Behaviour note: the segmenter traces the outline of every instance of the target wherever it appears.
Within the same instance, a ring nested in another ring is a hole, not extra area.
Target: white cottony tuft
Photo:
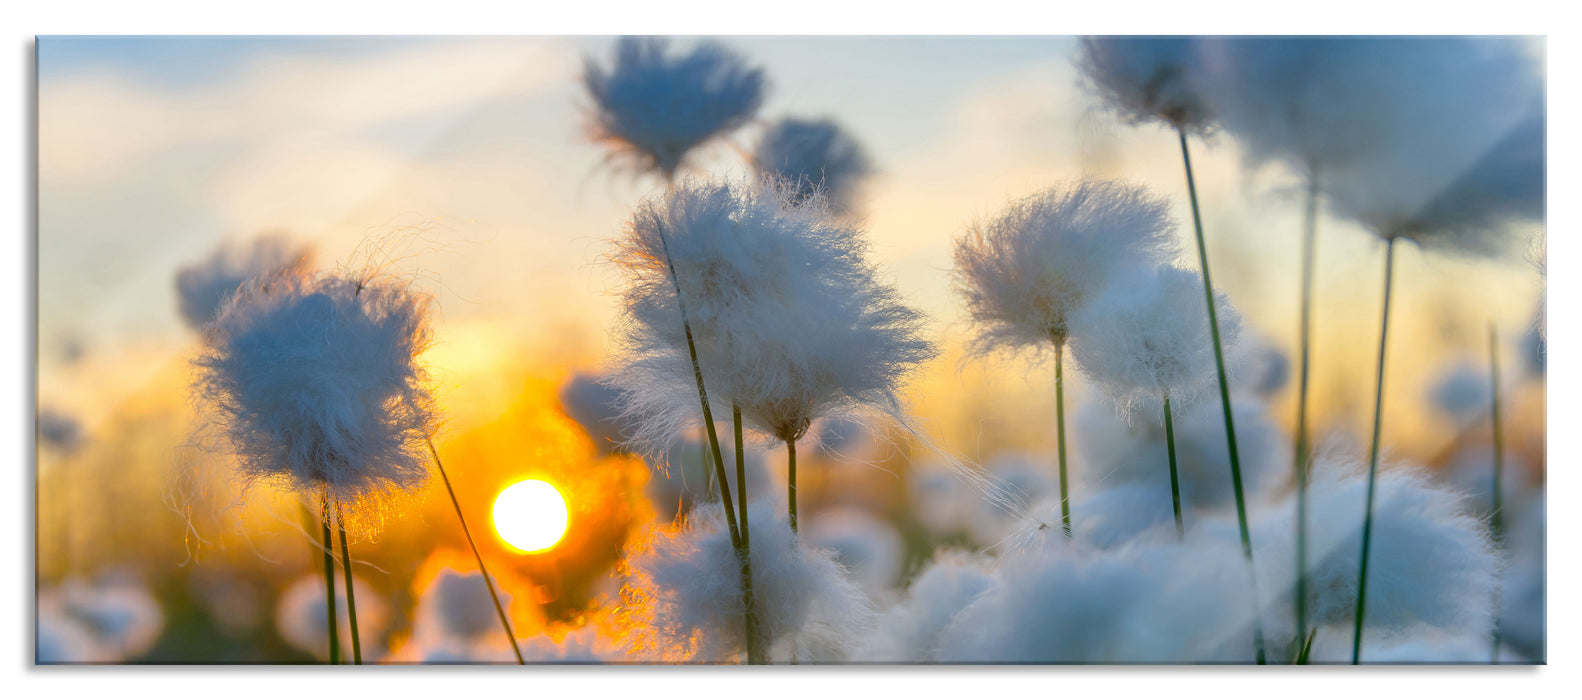
[[[661,527],[649,532],[645,542],[627,551],[628,580],[622,592],[624,610],[633,617],[625,628],[633,631],[633,652],[671,662],[726,662],[745,655],[743,594],[737,556],[718,508],[695,509],[689,521],[678,527]],[[801,544],[791,531],[783,508],[766,501],[750,506],[751,559],[755,608],[766,648],[775,662],[788,662],[794,654],[801,662],[834,662],[846,660],[874,619],[871,604],[860,588],[828,552]]]
[[[475,571],[463,573],[447,567],[441,570],[420,597],[414,616],[414,638],[433,638],[470,641],[490,635],[503,633],[493,599],[481,573]],[[501,606],[510,611],[512,595],[495,582]]]
[[[38,597],[38,636],[37,659],[39,663],[120,663],[142,657],[154,647],[165,627],[165,614],[152,593],[141,583],[112,575],[93,580],[71,578],[54,587],[40,589]]]
[[[84,430],[79,420],[70,414],[54,408],[45,407],[38,410],[36,427],[40,445],[47,445],[66,453],[74,451],[84,443]]]
[[[284,234],[263,234],[247,242],[229,241],[202,260],[179,269],[175,279],[179,309],[184,320],[191,328],[200,330],[214,320],[226,303],[243,284],[254,278],[290,271],[303,272],[311,267],[312,249],[306,246],[295,244]]]
[[[662,521],[668,521],[686,513],[696,505],[706,501],[709,494],[720,494],[708,444],[704,441],[689,438],[672,443],[661,455],[644,457],[650,469],[650,478],[644,490]],[[749,499],[754,500],[771,486],[767,457],[763,449],[746,444],[743,462]],[[735,466],[735,453],[733,440],[722,440],[721,453],[726,465],[726,477],[730,493],[738,494]],[[729,426],[716,426],[722,435],[728,434]]]
[[[871,663],[918,663],[932,661],[935,657],[945,628],[957,614],[994,585],[991,562],[985,557],[954,551],[940,551],[913,580],[902,601],[880,614],[874,629],[858,651],[854,660]]]
[[[867,157],[858,143],[832,120],[787,118],[770,125],[759,143],[754,158],[761,173],[781,179],[794,188],[793,202],[800,202],[818,192],[824,195],[832,208],[842,213],[854,209],[858,187],[872,169]]]
[[[801,536],[812,546],[829,551],[862,587],[869,597],[876,600],[887,596],[901,575],[906,553],[901,533],[891,524],[862,509],[850,507],[839,507],[820,511],[813,517],[807,518],[800,531]]]
[[[1168,266],[1156,268],[1136,268],[1114,275],[1105,290],[1091,299],[1070,320],[1072,358],[1083,372],[1092,379],[1116,405],[1129,412],[1140,400],[1170,398],[1174,410],[1218,389],[1213,340],[1201,293],[1202,279],[1196,272]],[[1218,326],[1222,342],[1228,346],[1235,343],[1240,331],[1240,317],[1222,293],[1216,298]]]
[[[1177,246],[1168,202],[1137,186],[1107,180],[1085,179],[1053,187],[1010,203],[996,218],[970,225],[965,235],[956,241],[954,251],[956,287],[965,297],[970,318],[978,330],[970,348],[976,355],[1031,346],[1041,349],[1070,336],[1069,320],[1089,298],[1104,291],[1115,271],[1135,266],[1165,264],[1176,256]]]
[[[1506,249],[1512,224],[1543,221],[1545,178],[1545,126],[1542,69],[1520,37],[1359,37],[1355,38],[1247,39],[1202,40],[1200,64],[1218,116],[1255,161],[1282,161],[1318,182],[1330,209],[1386,239],[1405,238],[1430,248],[1475,255],[1495,253]]]
[[[312,494],[323,493],[348,504],[396,491],[415,491],[428,476],[426,441],[435,429],[436,417],[427,373],[416,357],[432,342],[428,321],[429,298],[394,278],[355,279],[336,275],[281,275],[257,279],[244,286],[205,332],[203,352],[194,362],[198,375],[195,388],[236,457],[239,474],[246,482],[267,481]]]
[[[719,44],[707,41],[698,43],[691,51],[673,56],[668,50],[668,40],[661,37],[623,37],[617,43],[613,65],[607,70],[590,59],[586,61],[582,81],[594,103],[589,128],[593,139],[608,144],[617,156],[631,158],[641,169],[656,172],[670,180],[695,148],[715,138],[730,133],[752,119],[762,104],[765,80],[761,69],[748,67],[740,56]]]
[[[1197,45],[1202,40],[1194,37],[1151,36],[1147,37],[1083,37],[1078,64],[1085,79],[1129,124],[1162,121],[1174,127],[1200,131],[1208,129],[1214,116],[1203,94]]]
[[[820,196],[792,205],[788,191],[774,182],[763,185],[687,182],[640,204],[612,257],[628,276],[621,324],[615,329],[619,366],[609,383],[621,391],[625,414],[639,426],[634,441],[653,452],[700,424],[697,386],[676,292],[677,283],[716,419],[727,420],[733,405],[740,407],[747,427],[773,440],[800,439],[814,420],[825,416],[874,412],[901,419],[900,386],[937,350],[919,334],[925,317],[902,302],[897,291],[880,280],[859,228],[831,216]]]

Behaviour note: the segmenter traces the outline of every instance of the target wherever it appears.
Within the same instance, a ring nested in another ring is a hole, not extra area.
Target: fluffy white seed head
[[[801,535],[809,545],[830,552],[836,560],[864,590],[874,600],[886,597],[901,575],[906,553],[905,544],[900,533],[893,525],[861,509],[849,507],[838,507],[803,516],[801,522]]]
[[[926,663],[936,658],[942,632],[955,616],[995,583],[991,561],[982,556],[956,551],[945,550],[937,553],[925,568],[916,575],[906,592],[904,600],[894,605],[880,615],[873,630],[856,654],[854,660],[871,663]]]
[[[1135,268],[1113,275],[1107,287],[1076,312],[1070,319],[1072,357],[1080,369],[1100,387],[1109,399],[1128,412],[1139,400],[1170,398],[1175,409],[1217,389],[1213,339],[1203,295],[1203,279],[1195,272],[1171,266],[1154,268]],[[1218,329],[1226,347],[1236,342],[1240,332],[1240,316],[1222,293],[1216,296]]]
[[[1090,37],[1082,38],[1078,65],[1087,83],[1128,123],[1164,122],[1175,128],[1203,131],[1209,128],[1214,115],[1203,94],[1196,44],[1202,40],[1191,37]]]
[[[38,598],[39,625],[37,655],[40,663],[117,663],[141,657],[154,647],[164,629],[165,617],[163,610],[151,592],[139,582],[114,576],[96,579],[70,578],[55,587],[40,590]]]
[[[650,479],[643,490],[653,504],[660,519],[667,522],[708,500],[707,495],[720,493],[709,447],[705,440],[689,438],[671,443],[662,454],[644,457],[650,469]],[[748,498],[752,500],[767,492],[771,482],[765,450],[746,444],[743,464],[746,477]],[[730,493],[737,493],[734,443],[729,439],[722,439],[720,447]],[[721,436],[729,435],[729,426],[720,425],[716,427]]]
[[[618,368],[609,382],[621,392],[626,414],[639,425],[635,441],[649,449],[666,444],[700,421],[695,377],[676,292],[677,284],[716,418],[723,420],[739,405],[748,427],[774,440],[798,440],[820,416],[872,412],[900,417],[899,386],[937,351],[920,333],[925,317],[902,302],[897,291],[880,280],[859,229],[830,215],[819,196],[794,206],[781,185],[689,182],[641,203],[612,257],[628,276],[621,322],[615,330]]]
[[[1386,239],[1404,238],[1429,248],[1469,254],[1489,254],[1505,249],[1511,225],[1542,220],[1544,201],[1544,98],[1541,71],[1519,37],[1361,37],[1203,40],[1199,49],[1216,111],[1227,130],[1235,134],[1254,161],[1282,161],[1318,181],[1330,209]]]
[[[1253,658],[1253,610],[1245,564],[1235,542],[1206,541],[1187,546],[1173,542],[1141,543],[1107,551],[1062,544],[1007,556],[1000,561],[993,586],[976,597],[945,627],[934,661],[949,663],[1118,663],[1251,662]]]
[[[762,104],[765,80],[761,69],[748,67],[741,57],[718,43],[700,42],[691,51],[672,55],[665,37],[623,37],[617,43],[613,64],[607,69],[588,58],[581,80],[594,103],[588,126],[592,138],[610,146],[614,156],[628,158],[640,168],[671,179],[695,148],[715,138],[730,133],[752,119]]]
[[[285,234],[273,233],[261,235],[249,241],[229,241],[212,252],[208,257],[179,269],[175,278],[179,309],[183,319],[192,329],[199,330],[214,320],[226,303],[244,283],[254,278],[289,271],[304,272],[311,268],[312,248],[292,242]]]
[[[463,573],[447,567],[440,571],[419,598],[414,621],[415,637],[461,640],[470,640],[500,632],[500,621],[482,574],[478,572]],[[512,596],[496,583],[500,604],[509,610]]]
[[[64,453],[71,453],[83,444],[85,431],[77,418],[61,410],[49,407],[43,407],[38,410],[36,427],[39,443],[59,450]]]
[[[954,278],[977,332],[970,347],[976,355],[1025,347],[1046,348],[1052,341],[1063,342],[1070,335],[1069,320],[1090,297],[1103,291],[1115,270],[1132,266],[1166,264],[1178,250],[1168,202],[1140,187],[1116,181],[1085,179],[1058,185],[1013,202],[994,218],[972,224],[954,244]]]
[[[633,618],[625,628],[632,630],[633,652],[670,661],[726,662],[744,654],[745,646],[744,610],[738,561],[718,507],[695,510],[682,526],[654,529],[640,546],[627,550],[628,582],[622,590],[623,607]],[[845,661],[873,620],[871,604],[857,585],[828,552],[801,544],[791,532],[782,507],[764,501],[749,507],[754,600],[760,632],[774,661],[789,661],[794,652],[801,662]]]
[[[193,361],[197,374],[195,389],[236,458],[238,474],[246,482],[264,481],[310,493],[326,493],[343,502],[354,503],[395,491],[413,491],[424,483],[428,473],[426,443],[437,421],[426,370],[416,358],[432,342],[428,321],[429,298],[394,278],[355,279],[337,275],[302,276],[291,274],[256,279],[244,286],[205,331],[203,352]]]
[[[848,212],[854,208],[859,186],[872,170],[869,160],[859,144],[832,120],[787,118],[769,125],[753,156],[761,174],[785,180],[793,188],[792,201],[799,202],[810,197],[816,192],[822,192],[832,208],[840,212]]]

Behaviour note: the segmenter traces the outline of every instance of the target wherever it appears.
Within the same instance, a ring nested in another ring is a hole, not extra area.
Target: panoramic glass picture
[[[33,664],[1546,664],[1546,43],[1542,37],[44,37],[37,38],[37,310]]]

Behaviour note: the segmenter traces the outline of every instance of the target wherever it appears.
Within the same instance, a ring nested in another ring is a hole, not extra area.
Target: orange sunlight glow
[[[516,482],[501,491],[493,504],[492,519],[497,533],[501,539],[514,548],[527,553],[542,552],[555,546],[565,534],[568,521],[568,512],[565,500],[556,488],[547,481],[532,479]]]

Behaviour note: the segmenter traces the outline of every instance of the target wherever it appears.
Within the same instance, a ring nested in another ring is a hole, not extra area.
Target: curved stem
[[[1491,373],[1491,424],[1493,447],[1493,473],[1491,489],[1491,510],[1490,525],[1496,548],[1503,548],[1502,480],[1503,464],[1503,437],[1500,407],[1500,381],[1498,351],[1498,338],[1495,324],[1491,322],[1489,328],[1490,365]],[[1494,598],[1495,623],[1492,636],[1491,663],[1499,663],[1501,641],[1499,625],[1501,604],[1501,590],[1497,585]]]
[[[322,541],[322,559],[324,568],[329,654],[329,664],[339,664],[340,658],[337,604],[334,583],[334,569],[333,544],[329,523],[330,519],[329,497],[327,493],[322,496],[320,525]]]
[[[1294,605],[1297,635],[1299,640],[1307,633],[1307,543],[1308,472],[1310,461],[1310,441],[1308,423],[1308,403],[1311,360],[1311,313],[1315,260],[1317,215],[1319,184],[1316,172],[1310,175],[1303,236],[1299,338],[1298,403],[1294,455],[1294,479],[1296,487],[1296,577],[1294,589]]]
[[[1164,397],[1163,406],[1164,424],[1166,436],[1174,518],[1178,538],[1178,542],[1184,539],[1184,526],[1178,472],[1176,448],[1174,436],[1172,411],[1170,398],[1168,392]]]
[[[474,556],[492,600],[503,629],[510,643],[519,664],[525,665],[525,661],[521,653],[507,616],[495,589],[492,577],[489,573],[467,525],[460,505],[444,467],[431,438],[426,438],[427,444],[440,474],[456,513],[466,540]]]
[[[1063,355],[1064,337],[1055,337],[1053,341],[1055,348],[1055,380],[1056,402],[1058,473],[1063,534],[1066,539],[1072,539],[1072,530],[1070,512],[1070,501],[1068,489],[1067,456],[1065,432],[1063,389]]]
[[[1365,616],[1366,596],[1373,521],[1373,510],[1379,454],[1381,441],[1383,388],[1392,284],[1395,239],[1390,237],[1386,249],[1382,316],[1376,375],[1376,386],[1373,427],[1359,567],[1358,594],[1355,612],[1352,661],[1354,665],[1359,663]]]
[[[335,512],[340,545],[342,563],[344,575],[344,586],[346,597],[354,664],[361,665],[362,661],[360,646],[360,635],[358,624],[352,573],[352,564],[350,556],[341,503],[336,498],[335,505]]]
[[[1204,287],[1207,310],[1214,350],[1218,383],[1221,395],[1229,458],[1240,534],[1244,556],[1247,561],[1254,608],[1253,624],[1256,659],[1259,664],[1265,663],[1265,644],[1257,591],[1256,570],[1253,563],[1253,550],[1250,538],[1241,470],[1223,350],[1200,210],[1185,129],[1178,126],[1177,130],[1182,154],[1192,211],[1196,243]]]

